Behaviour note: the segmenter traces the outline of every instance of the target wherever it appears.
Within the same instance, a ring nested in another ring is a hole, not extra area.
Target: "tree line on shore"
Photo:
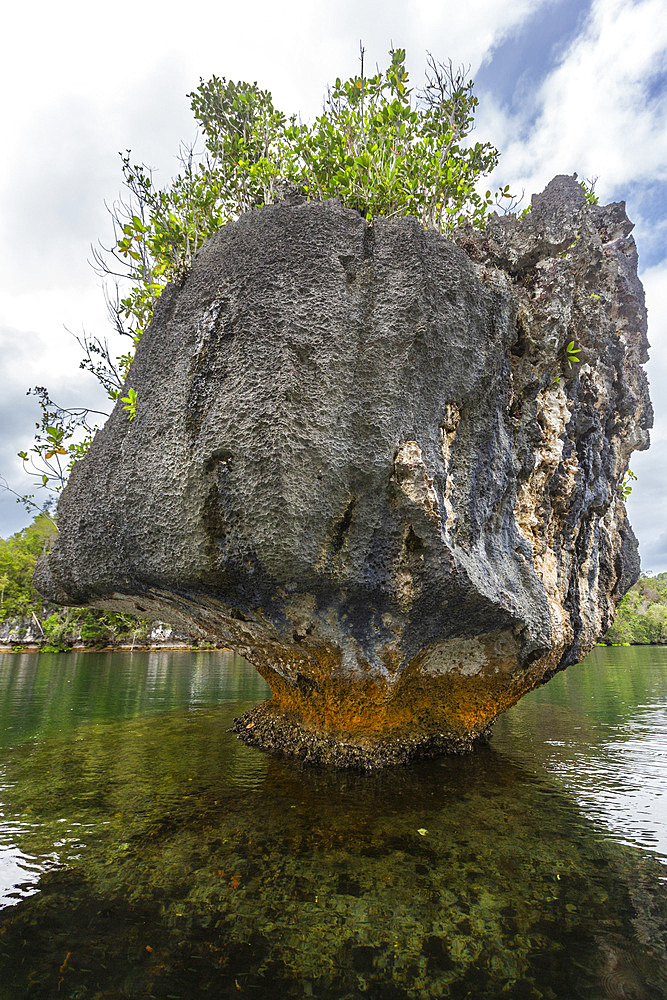
[[[667,571],[656,575],[643,574],[638,581],[623,598],[618,608],[616,619],[602,640],[605,644],[667,644]]]
[[[0,643],[20,647],[27,641],[36,642],[44,651],[66,651],[76,644],[97,647],[146,641],[152,625],[149,621],[128,615],[87,608],[57,607],[46,602],[33,586],[32,575],[38,557],[57,530],[47,514],[39,514],[29,526],[6,539],[0,539]]]

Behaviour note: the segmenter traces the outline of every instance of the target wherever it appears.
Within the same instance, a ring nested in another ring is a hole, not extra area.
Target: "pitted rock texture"
[[[466,749],[488,733],[496,716],[560,669],[583,658],[610,624],[618,601],[638,575],[637,547],[618,486],[634,449],[646,449],[652,413],[642,364],[647,360],[646,317],[635,248],[623,204],[589,206],[575,178],[556,177],[523,217],[492,218],[485,231],[460,230],[449,240],[409,219],[377,219],[373,225],[335,201],[268,206],[227,225],[203,247],[186,279],[165,291],[127,377],[139,400],[134,421],[118,406],[73,474],[59,504],[57,543],[37,568],[36,585],[51,601],[125,610],[166,620],[227,644],[252,662],[271,685],[273,698],[236,724],[247,741],[338,764],[385,764],[417,754]],[[581,363],[568,367],[567,345],[574,341]]]

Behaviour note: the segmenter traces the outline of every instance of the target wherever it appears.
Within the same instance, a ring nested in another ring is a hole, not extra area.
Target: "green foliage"
[[[499,153],[490,143],[467,145],[464,141],[472,129],[477,100],[463,72],[429,59],[424,88],[417,93],[410,88],[404,49],[391,50],[388,70],[366,77],[363,70],[363,50],[361,75],[337,82],[326,95],[323,112],[310,126],[275,109],[270,94],[253,84],[231,82],[214,76],[190,94],[194,116],[203,130],[222,211],[227,217],[272,201],[280,181],[296,183],[310,199],[337,198],[369,219],[375,216],[413,215],[425,225],[443,230],[466,221],[482,226],[489,206],[495,203],[490,190],[483,196],[476,191],[477,182],[496,166]],[[496,193],[499,199],[510,197],[507,187]]]
[[[43,650],[60,651],[70,649],[76,640],[91,646],[104,646],[120,641],[133,641],[145,639],[150,629],[150,622],[122,613],[108,612],[87,608],[58,608],[47,605],[32,585],[32,577],[37,559],[44,549],[49,546],[57,530],[48,515],[39,514],[31,525],[7,539],[0,539],[0,622],[13,621],[31,624],[43,635]],[[26,629],[19,624],[16,639],[18,643]]]
[[[131,643],[146,639],[150,631],[150,623],[143,619],[139,619],[130,615],[85,608],[58,608],[38,622],[43,635],[42,650],[54,652],[69,651],[75,643],[90,647],[102,648],[119,643]]]
[[[124,404],[122,409],[128,412],[128,419],[132,420],[136,417],[137,397],[136,392],[131,386],[128,390],[128,395],[125,397],[121,397],[121,402]]]
[[[48,652],[61,652],[71,649],[72,643],[68,641],[71,630],[69,609],[66,609],[64,613],[54,613],[43,619],[41,623],[41,627],[44,637],[44,650]]]
[[[631,643],[636,644],[667,644],[667,572],[655,576],[643,575],[624,597],[619,605],[616,618],[603,640],[607,644]]]
[[[102,647],[121,641],[130,641],[145,640],[150,632],[150,622],[125,613],[96,611],[91,609],[78,609],[79,635],[84,645]]]
[[[631,481],[637,481],[637,476],[628,468],[618,485],[619,492],[625,501],[632,494],[632,488]]]
[[[570,341],[565,348],[565,362],[569,371],[573,370],[574,365],[580,363],[580,358],[577,356],[580,349],[575,346],[575,341]],[[560,383],[561,377],[560,374],[555,377],[554,382],[556,384]]]
[[[38,386],[27,392],[36,396],[41,410],[41,418],[35,425],[35,435],[31,449],[19,451],[18,456],[23,462],[24,471],[32,478],[36,486],[47,491],[51,497],[63,489],[74,463],[84,455],[89,447],[96,428],[90,418],[94,415],[105,415],[87,408],[65,409],[54,403],[45,387]],[[41,508],[34,500],[34,493],[17,497],[27,510],[32,511],[36,509],[48,516],[48,504]]]
[[[181,277],[190,266],[195,253],[212,234],[233,217],[230,186],[224,184],[220,166],[207,155],[196,157],[193,150],[181,146],[179,157],[181,169],[165,188],[159,188],[154,184],[152,171],[144,165],[131,162],[129,151],[122,155],[122,174],[127,197],[114,205],[111,211],[115,245],[109,250],[99,249],[93,254],[97,268],[102,277],[120,279],[126,291],[122,293],[117,283],[115,297],[107,296],[111,317],[117,332],[130,339],[131,345],[127,353],[112,361],[99,341],[90,341],[91,350],[83,366],[104,380],[111,399],[117,399],[132,360],[134,349],[150,321],[157,301],[167,283]]]
[[[210,188],[218,203],[219,218],[224,221],[252,208],[272,201],[279,180],[294,180],[303,126],[297,125],[295,115],[288,121],[285,115],[274,107],[271,92],[259,90],[257,83],[235,82],[213,76],[208,82],[201,81],[197,89],[189,95],[194,116],[201,127],[209,156],[204,162],[209,168],[209,179],[216,179]],[[214,211],[209,210],[209,219],[217,229],[222,222],[217,222]]]
[[[53,524],[47,516],[39,514],[31,525],[7,539],[0,539],[0,621],[20,617],[30,617],[32,613],[42,614],[43,600],[32,585],[32,575],[37,558],[56,532]]]
[[[128,200],[113,207],[115,245],[108,254],[98,252],[96,259],[102,275],[117,274],[117,263],[131,290],[117,300],[116,327],[136,344],[147,325],[164,286],[187,271],[197,250],[217,229],[241,213],[274,201],[282,183],[296,184],[311,199],[337,198],[366,217],[408,215],[442,231],[467,221],[481,227],[491,205],[511,197],[507,188],[479,195],[477,182],[497,165],[499,153],[490,143],[466,144],[478,102],[464,73],[429,59],[424,88],[417,93],[410,88],[404,49],[391,50],[388,70],[368,77],[362,74],[336,83],[327,93],[322,114],[310,125],[275,108],[271,93],[253,84],[213,76],[190,93],[192,111],[205,141],[205,153],[196,156],[192,148],[180,147],[181,170],[165,188],[156,188],[150,169],[131,162],[129,151],[121,160]],[[126,373],[126,358],[120,368]]]
[[[574,364],[579,364],[580,360],[577,356],[579,348],[575,347],[574,341],[571,341],[566,348],[566,360],[568,369],[572,370]]]
[[[586,180],[581,180],[579,183],[584,192],[587,204],[594,205],[599,203],[599,198],[595,194],[595,185],[598,178],[596,177]]]

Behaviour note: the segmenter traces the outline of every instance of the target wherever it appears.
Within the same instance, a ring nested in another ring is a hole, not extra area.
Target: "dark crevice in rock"
[[[423,539],[416,534],[412,525],[410,525],[408,531],[405,541],[405,547],[407,552],[411,554],[416,554],[423,551],[425,547]]]
[[[353,255],[347,254],[339,255],[339,260],[345,272],[346,278],[349,284],[353,284],[356,279],[357,273],[357,264],[356,259]]]
[[[332,538],[332,548],[335,553],[339,553],[345,542],[346,537],[351,525],[356,501],[356,497],[352,497],[346,508],[344,513],[335,527]]]

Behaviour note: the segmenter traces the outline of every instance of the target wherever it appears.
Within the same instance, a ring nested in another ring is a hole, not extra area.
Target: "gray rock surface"
[[[623,204],[591,206],[572,177],[556,177],[523,217],[493,217],[484,231],[459,230],[451,241],[409,219],[377,219],[373,226],[335,201],[273,205],[248,214],[221,230],[203,247],[185,280],[166,289],[127,378],[139,401],[133,422],[118,405],[64,490],[57,515],[61,534],[36,571],[36,586],[52,601],[135,611],[224,642],[250,660],[270,683],[274,698],[237,724],[245,740],[339,763],[384,763],[419,753],[464,749],[488,731],[496,715],[556,671],[584,657],[613,619],[615,606],[638,575],[637,547],[618,487],[633,450],[647,448],[652,416],[643,364],[647,358],[646,318],[636,252]],[[581,363],[568,367],[567,345],[574,341]]]

